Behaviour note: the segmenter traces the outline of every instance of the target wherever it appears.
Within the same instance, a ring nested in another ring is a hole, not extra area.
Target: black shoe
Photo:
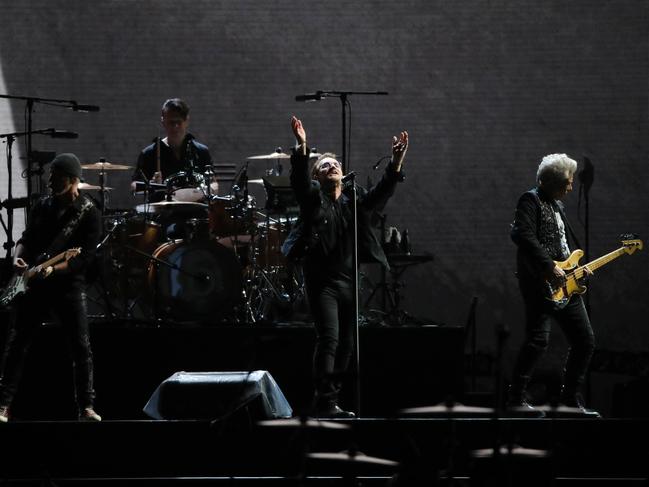
[[[332,404],[316,411],[315,417],[320,418],[336,418],[340,419],[345,418],[355,418],[355,413],[341,409],[337,404]]]
[[[510,399],[508,400],[505,408],[508,415],[512,415],[518,417],[526,417],[541,418],[545,417],[545,413],[541,410],[531,405],[526,399],[523,398],[515,400]]]
[[[568,397],[564,396],[561,400],[559,404],[571,409],[572,409],[574,413],[573,416],[579,417],[590,418],[601,418],[600,413],[595,410],[586,408],[584,404],[583,400],[580,394],[576,394]]]

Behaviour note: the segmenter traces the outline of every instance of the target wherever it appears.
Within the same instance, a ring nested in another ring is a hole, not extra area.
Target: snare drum
[[[213,241],[193,241],[177,240],[163,244],[156,249],[154,256],[165,263],[153,262],[149,265],[148,284],[153,307],[159,317],[167,317],[180,321],[219,321],[232,315],[235,307],[242,298],[242,269],[233,251]]]

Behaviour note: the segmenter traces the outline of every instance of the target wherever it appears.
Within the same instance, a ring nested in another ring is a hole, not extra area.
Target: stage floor
[[[316,477],[340,477],[346,474],[375,477],[374,483],[386,485],[389,478],[396,474],[405,477],[431,480],[438,474],[464,478],[487,475],[494,463],[472,459],[470,452],[512,442],[528,449],[546,450],[547,458],[505,456],[508,472],[516,479],[531,478],[525,485],[548,485],[544,481],[553,478],[589,484],[597,479],[625,479],[629,482],[647,477],[647,437],[649,420],[538,419],[534,420],[490,419],[371,419],[339,420],[335,423],[350,425],[349,430],[310,430],[308,436],[295,429],[261,427],[248,415],[232,415],[228,421],[105,421],[101,423],[15,421],[0,426],[3,449],[0,479],[22,479],[20,486],[48,478],[53,482],[33,485],[85,485],[93,479],[102,479],[102,485],[128,485],[139,482],[184,480],[186,484],[220,480],[277,483],[278,479],[295,478],[302,467],[314,484]],[[311,460],[301,463],[305,452],[340,452],[352,448],[369,456],[398,462],[398,466],[341,463]]]

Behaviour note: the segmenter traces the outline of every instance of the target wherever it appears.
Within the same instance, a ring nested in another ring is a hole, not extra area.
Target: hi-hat
[[[102,171],[111,170],[125,170],[132,169],[133,166],[113,163],[101,161],[100,162],[90,163],[81,165],[82,169],[91,170],[98,170]]]
[[[346,424],[329,421],[324,421],[312,419],[302,420],[298,418],[293,418],[289,419],[280,419],[259,421],[257,424],[260,426],[277,428],[296,429],[304,428],[320,430],[324,429],[333,430],[346,430],[350,429],[350,426]]]
[[[84,182],[80,182],[78,186],[78,189],[83,190],[102,190],[102,187],[100,186],[89,184]],[[109,191],[113,189],[115,189],[111,187],[104,187],[103,190],[105,191]]]
[[[267,160],[286,159],[290,159],[290,155],[280,152],[273,152],[273,153],[248,157],[247,159],[250,160]]]

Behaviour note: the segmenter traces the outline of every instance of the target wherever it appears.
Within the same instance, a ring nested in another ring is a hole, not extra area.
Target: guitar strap
[[[67,223],[51,243],[46,252],[49,257],[60,252],[65,248],[70,237],[77,228],[84,215],[92,208],[93,204],[92,200],[85,195],[81,195],[83,201],[78,211]]]

